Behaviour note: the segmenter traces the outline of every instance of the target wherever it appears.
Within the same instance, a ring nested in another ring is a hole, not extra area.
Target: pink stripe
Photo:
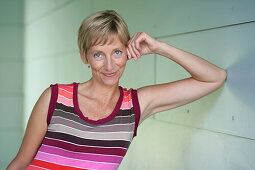
[[[132,108],[133,106],[133,105],[132,101],[128,102],[126,102],[124,103],[123,101],[120,109],[124,109],[123,110]]]
[[[91,161],[97,161],[109,163],[120,163],[123,157],[119,156],[113,156],[97,155],[85,153],[73,152],[65,150],[59,148],[51,147],[46,145],[42,145],[39,151],[40,151],[53,154],[70,158],[81,159]]]
[[[61,103],[67,106],[72,106],[73,108],[73,100],[70,100],[69,98],[69,100],[66,98],[60,95],[58,95],[58,97],[57,102],[60,103]]]
[[[55,163],[61,165],[76,167],[82,168],[93,169],[103,169],[110,170],[117,169],[119,165],[120,164],[111,164],[96,162],[91,162],[84,160],[79,160],[68,158],[66,158],[54,155],[47,154],[39,151],[35,159],[37,159],[47,161],[53,163]]]

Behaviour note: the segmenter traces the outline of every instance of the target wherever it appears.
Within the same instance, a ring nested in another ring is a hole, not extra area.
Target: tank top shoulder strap
[[[132,101],[135,114],[135,128],[133,137],[135,137],[137,134],[137,130],[139,123],[141,114],[140,109],[139,101],[138,99],[137,90],[131,89]]]
[[[60,103],[71,106],[73,106],[73,87],[74,83],[68,84],[61,84],[55,83],[57,84],[52,84],[50,85],[51,89],[51,96],[49,108],[47,118],[47,124],[49,125],[54,111],[56,106],[57,101],[59,103]]]
[[[58,84],[52,84],[50,85],[51,89],[51,97],[48,111],[47,120],[47,124],[49,125],[51,118],[53,114],[55,108],[58,95]]]

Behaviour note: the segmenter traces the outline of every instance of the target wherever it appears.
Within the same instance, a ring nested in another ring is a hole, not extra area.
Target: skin
[[[139,124],[147,118],[156,113],[175,108],[186,104],[194,101],[214,91],[222,86],[227,78],[227,74],[225,70],[220,68],[213,64],[197,56],[174,47],[166,43],[156,40],[144,32],[140,32],[135,34],[129,42],[128,45],[127,51],[129,59],[134,58],[135,61],[142,56],[146,54],[157,54],[161,56],[166,57],[170,59],[180,65],[186,70],[190,73],[191,77],[181,80],[173,82],[162,84],[143,87],[138,89],[138,97],[140,104],[141,114],[141,118]]]
[[[89,49],[87,53],[87,61],[83,55],[80,56],[84,64],[89,64],[92,72],[92,78],[88,81],[84,83],[79,84],[78,90],[79,106],[86,105],[86,108],[80,108],[83,114],[87,117],[93,120],[97,120],[106,117],[111,114],[116,104],[120,94],[119,87],[119,80],[123,73],[128,59],[127,56],[126,46],[122,44],[117,36],[111,35],[108,41],[105,45],[99,44],[94,46]]]
[[[182,80],[156,85],[148,86],[137,89],[141,112],[141,116],[139,124],[152,115],[159,112],[172,109],[194,101],[214,91],[222,86],[226,79],[227,75],[226,71],[203,59],[197,56],[174,47],[168,44],[155,39],[143,32],[138,32],[129,41],[127,46],[123,45],[117,37],[109,37],[109,39],[113,38],[111,43],[106,43],[105,45],[99,44],[92,47],[88,50],[87,55],[88,61],[81,53],[81,58],[84,63],[90,65],[92,73],[92,77],[89,81],[79,84],[78,91],[79,105],[91,106],[84,108],[80,107],[81,111],[86,114],[85,116],[93,120],[96,120],[107,117],[113,110],[116,104],[120,94],[118,85],[125,68],[126,62],[131,59],[137,60],[142,56],[148,54],[157,54],[161,57],[167,57],[181,66],[190,73],[191,77]],[[47,88],[42,94],[35,105],[31,114],[23,141],[20,149],[17,155],[7,168],[9,170],[24,169],[32,161],[41,142],[47,130],[47,115],[51,93],[50,88]]]
[[[20,148],[18,153],[14,159],[12,161],[7,168],[7,170],[22,170],[26,168],[33,159],[46,133],[47,129],[47,114],[49,106],[51,94],[51,89],[47,88],[41,95],[35,105],[33,109],[29,119],[24,137]]]

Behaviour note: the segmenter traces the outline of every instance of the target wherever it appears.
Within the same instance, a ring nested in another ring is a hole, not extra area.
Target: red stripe
[[[73,98],[73,94],[71,93],[66,92],[68,91],[64,91],[67,89],[64,90],[60,88],[59,87],[58,91],[59,89],[58,94],[64,96],[65,98],[72,99]]]
[[[103,148],[93,147],[79,146],[69,143],[52,139],[45,138],[43,141],[43,144],[60,148],[65,149],[71,151],[87,153],[92,153],[99,154],[110,155],[125,156],[127,150],[123,148]]]
[[[48,162],[35,159],[34,159],[31,164],[32,165],[43,168],[58,170],[89,170],[87,169],[79,168],[67,166],[57,164]],[[32,167],[28,167],[30,170],[31,168],[34,169]]]
[[[58,86],[70,92],[73,92],[73,83],[69,83],[71,84],[58,84]]]

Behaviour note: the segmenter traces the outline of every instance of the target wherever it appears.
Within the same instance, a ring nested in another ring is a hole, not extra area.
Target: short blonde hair
[[[123,43],[126,47],[129,40],[130,40],[130,36],[127,25],[123,19],[118,13],[113,10],[106,10],[104,11],[100,11],[92,14],[83,20],[80,26],[78,33],[78,42],[79,52],[84,55],[87,60],[86,56],[88,49],[97,44],[102,43],[103,43],[103,45],[108,41],[108,37],[111,35],[117,35],[122,43]]]

